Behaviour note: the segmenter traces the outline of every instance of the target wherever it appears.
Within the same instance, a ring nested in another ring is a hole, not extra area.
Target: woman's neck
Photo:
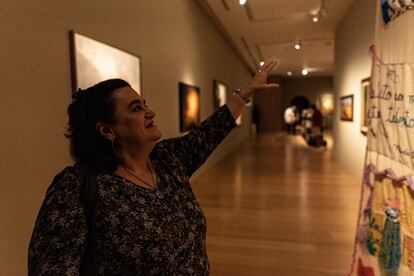
[[[144,156],[142,157],[125,157],[123,158],[121,166],[127,167],[129,170],[136,171],[147,171],[148,169],[148,162],[149,156]]]
[[[151,163],[149,155],[144,155],[136,156],[132,157],[127,155],[123,157],[122,163],[118,167],[115,173],[123,177],[140,186],[153,189],[156,187],[156,178],[154,170]]]
[[[127,167],[130,170],[137,172],[144,172],[148,171],[148,169],[149,155],[153,147],[149,148],[143,148],[132,150],[124,150],[121,155],[121,159],[122,161],[121,166]]]

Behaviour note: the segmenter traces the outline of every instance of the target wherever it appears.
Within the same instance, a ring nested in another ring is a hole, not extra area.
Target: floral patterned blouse
[[[236,124],[227,106],[223,106],[199,126],[182,137],[164,140],[156,144],[150,155],[157,177],[158,188],[152,190],[139,186],[120,176],[113,174],[101,174],[97,176],[98,196],[96,210],[97,253],[98,274],[103,275],[209,275],[209,265],[206,249],[206,219],[194,195],[189,183],[189,178],[203,163]],[[80,199],[80,184],[75,175],[68,170],[64,170],[62,179],[49,188],[37,218],[29,248],[29,275],[79,275],[80,257],[84,251],[87,226]]]

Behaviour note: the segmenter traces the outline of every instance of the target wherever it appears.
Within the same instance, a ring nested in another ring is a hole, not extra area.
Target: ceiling
[[[275,57],[278,61],[278,66],[272,71],[272,75],[279,75],[286,76],[288,71],[292,72],[292,77],[301,76],[302,69],[306,68],[309,72],[308,77],[333,75],[334,63],[334,31],[347,12],[354,0],[247,0],[246,4],[240,5],[238,0],[198,0],[208,12],[216,23],[238,52],[251,71],[256,71],[261,61]],[[296,41],[301,44],[301,49],[297,50],[293,47]],[[313,22],[313,17],[319,13],[320,17],[318,22]]]

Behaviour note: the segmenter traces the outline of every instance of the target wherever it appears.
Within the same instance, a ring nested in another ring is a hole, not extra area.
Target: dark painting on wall
[[[353,95],[348,95],[350,96],[345,96],[340,98],[340,111],[339,109],[340,119],[343,121],[353,121]]]
[[[140,58],[135,55],[111,46],[81,34],[72,31],[69,33],[70,39],[72,77],[72,82],[73,92],[80,88],[85,89],[101,81],[112,78],[120,78],[126,80],[137,92],[141,93],[141,79]]]
[[[366,135],[368,131],[367,124],[367,107],[370,90],[370,83],[371,79],[370,78],[366,78],[361,81],[361,107],[361,133],[365,135]]]
[[[182,132],[187,131],[197,126],[200,122],[200,104],[199,95],[200,91],[199,87],[194,86],[190,85],[180,82],[179,85],[180,109],[180,131]]]

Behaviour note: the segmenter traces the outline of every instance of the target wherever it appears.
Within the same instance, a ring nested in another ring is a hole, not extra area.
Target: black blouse
[[[199,126],[182,137],[164,140],[156,144],[150,155],[157,177],[158,187],[154,190],[139,186],[120,176],[113,174],[101,174],[97,176],[98,196],[96,211],[97,253],[98,271],[100,275],[209,275],[209,265],[206,249],[206,219],[189,184],[189,178],[203,163],[236,124],[227,106],[223,106]],[[29,275],[79,275],[80,257],[85,249],[85,241],[87,226],[80,199],[80,184],[75,175],[67,169],[59,182],[49,188],[37,218],[29,248]]]

